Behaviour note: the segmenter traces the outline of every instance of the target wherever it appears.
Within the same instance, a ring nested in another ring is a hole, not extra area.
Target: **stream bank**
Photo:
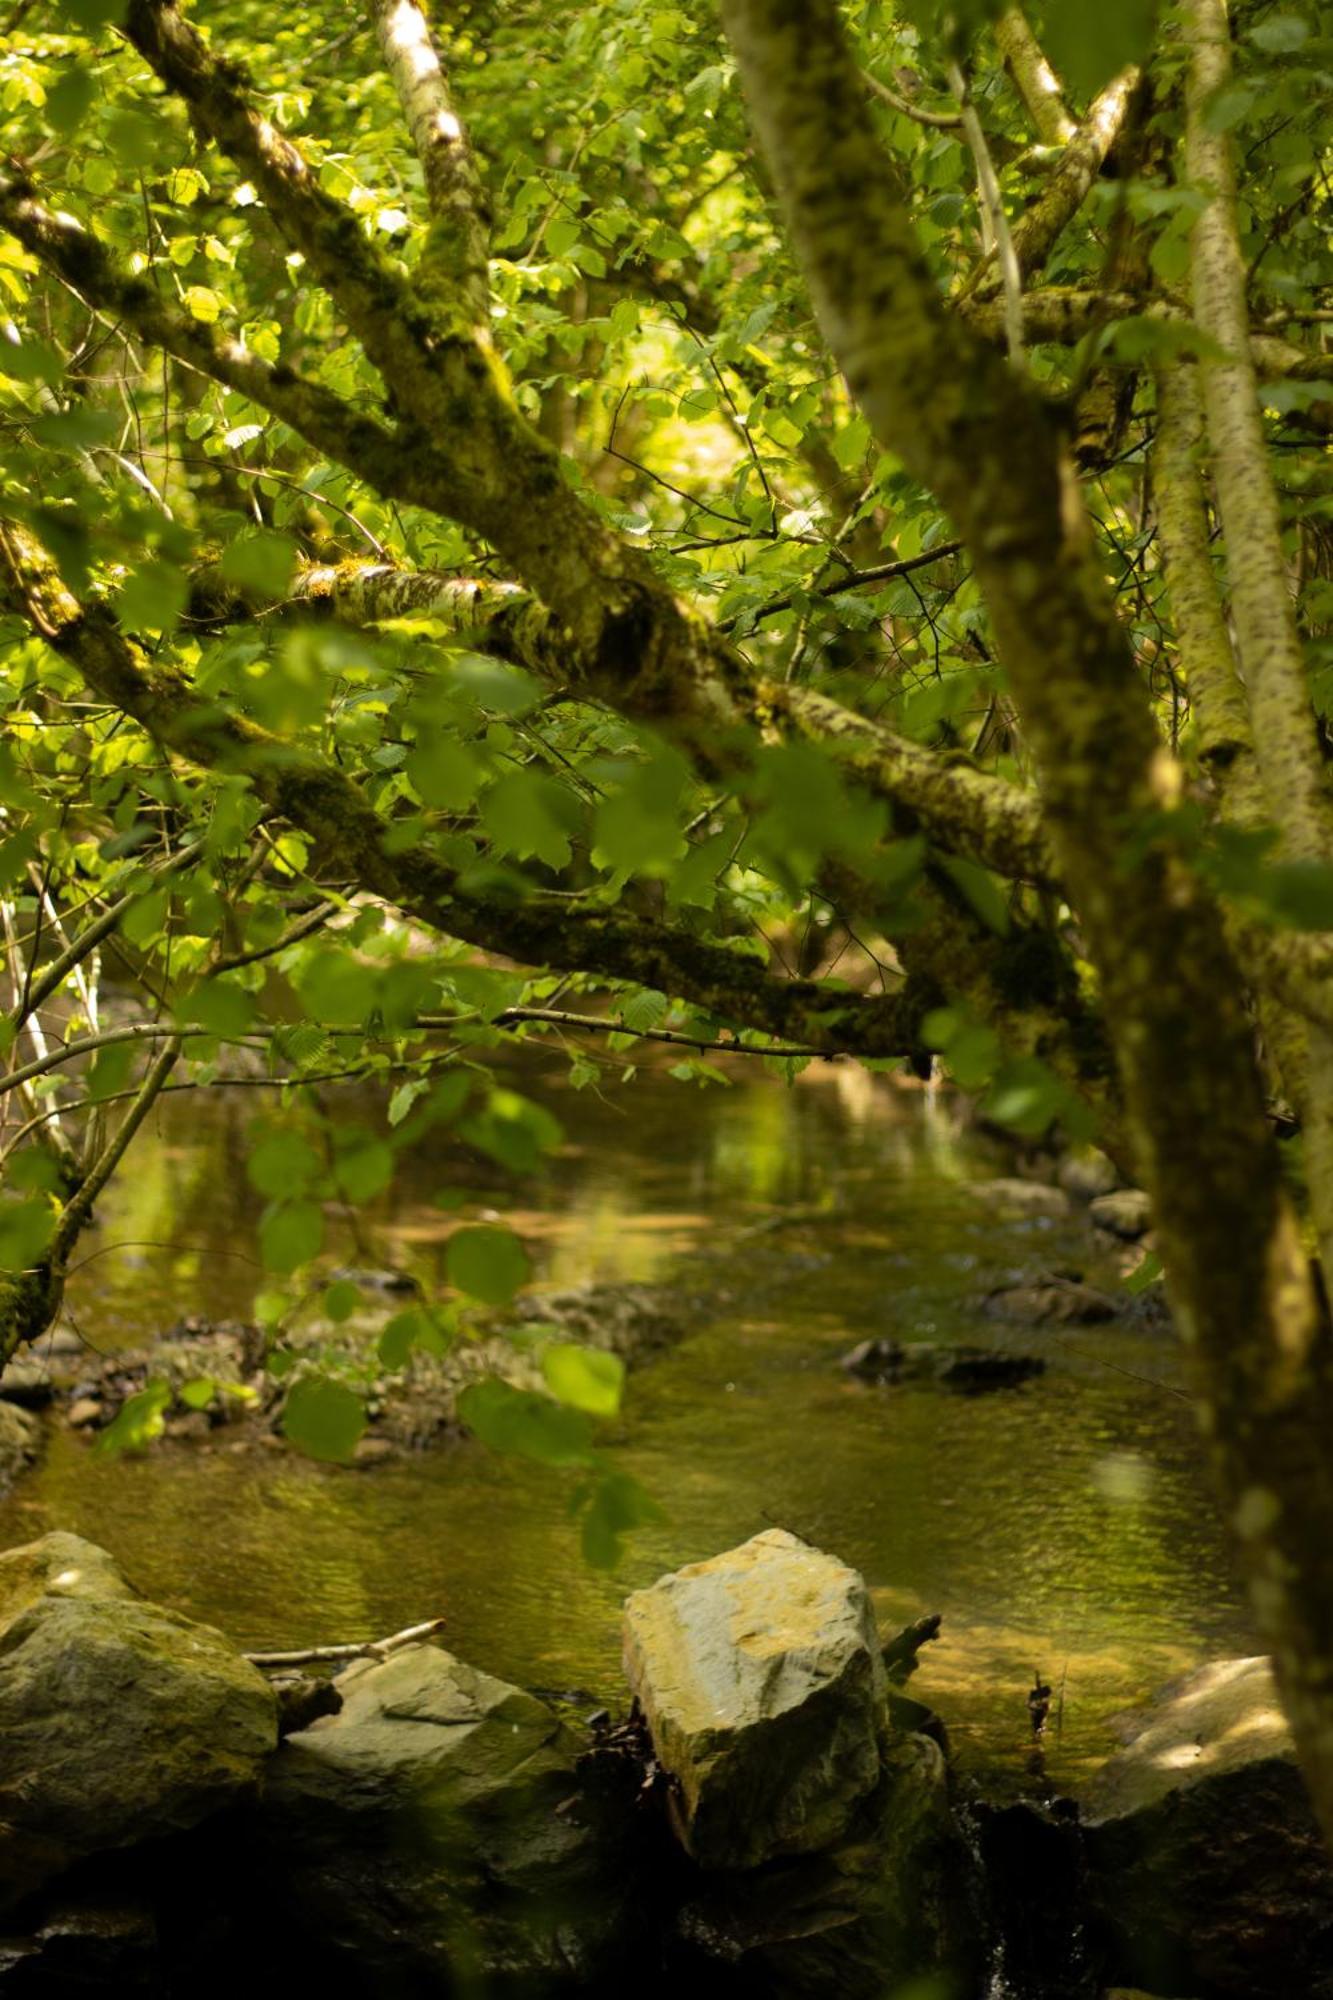
[[[619,1699],[619,1606],[625,1591],[777,1524],[841,1553],[867,1580],[884,1630],[938,1608],[946,1618],[930,1671],[962,1768],[1009,1797],[1070,1788],[1116,1746],[1109,1719],[1203,1659],[1254,1651],[1253,1631],[1220,1534],[1172,1329],[1124,1295],[1122,1273],[1140,1249],[1089,1225],[1087,1205],[1105,1182],[1081,1180],[1069,1199],[958,1121],[954,1105],[850,1069],[807,1073],[793,1089],[748,1075],[698,1094],[646,1075],[619,1095],[572,1092],[546,1071],[514,1079],[560,1118],[566,1134],[552,1178],[486,1194],[530,1248],[537,1310],[550,1295],[648,1287],[685,1336],[646,1353],[603,1440],[609,1461],[647,1486],[666,1518],[633,1537],[614,1577],[581,1563],[561,1477],[440,1432],[438,1449],[393,1448],[347,1470],[256,1444],[247,1422],[207,1423],[129,1460],[99,1459],[87,1428],[39,1412],[46,1451],[0,1501],[0,1545],[68,1527],[105,1545],[150,1594],[258,1649],[398,1630],[442,1610],[457,1652],[521,1687],[588,1691],[590,1706]],[[140,1137],[68,1289],[72,1349],[87,1382],[130,1353],[168,1358],[180,1323],[247,1322],[256,1285],[259,1200],[244,1172],[254,1093],[171,1103]],[[329,1214],[328,1274],[343,1267],[410,1273],[430,1294],[456,1213],[436,1200],[466,1169],[423,1148],[404,1156],[392,1191],[359,1222]],[[1042,1360],[1042,1374],[1000,1393],[972,1396],[917,1371],[925,1351],[979,1348]],[[1113,1318],[1024,1320],[1000,1308],[1025,1290],[1067,1301],[1072,1273],[1117,1305]],[[839,1365],[866,1338],[909,1349],[911,1379],[862,1380]],[[1038,1677],[1055,1689],[1040,1776],[1033,1776],[1028,1694]],[[404,1295],[363,1291],[367,1324],[400,1310]]]
[[[1216,1663],[1165,1694],[1079,1801],[994,1806],[949,1761],[930,1713],[895,1686],[931,1632],[884,1647],[864,1581],[850,1567],[784,1531],[768,1529],[745,1544],[661,1578],[626,1601],[623,1648],[633,1704],[621,1720],[559,1708],[417,1638],[345,1666],[301,1716],[222,1635],[142,1598],[103,1549],[61,1532],[0,1556],[0,1984],[22,2000],[62,2000],[91,1992],[202,2000],[238,1990],[311,1990],[355,2000],[532,2000],[690,1991],[722,2000],[1094,2000],[1131,1976],[1146,1994],[1209,2000],[1332,2000],[1333,1876],[1303,1793],[1264,1661]]]

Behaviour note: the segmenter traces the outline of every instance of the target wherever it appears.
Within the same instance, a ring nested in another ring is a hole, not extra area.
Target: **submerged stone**
[[[254,1791],[263,1760],[277,1741],[276,1702],[264,1679],[217,1632],[141,1599],[106,1552],[74,1535],[56,1533],[0,1555],[0,1905],[13,1900],[85,1856],[189,1828],[214,1811]]]
[[[845,1833],[857,1806],[879,1783],[885,1716],[885,1672],[867,1590],[858,1573],[785,1531],[769,1530],[721,1556],[687,1566],[628,1598],[623,1619],[626,1674],[647,1720],[658,1760],[671,1781],[671,1812],[676,1829],[689,1854],[709,1869],[753,1868],[777,1856],[811,1852],[831,1845]]]
[[[880,1336],[863,1340],[841,1358],[841,1367],[860,1379],[888,1385],[911,1381],[929,1381],[967,1392],[1012,1386],[1045,1372],[1045,1359],[1004,1350],[923,1342],[901,1343],[892,1338]]]
[[[1044,1182],[1002,1177],[976,1182],[971,1190],[974,1197],[1001,1212],[1012,1215],[1054,1220],[1066,1217],[1070,1212],[1070,1199],[1062,1188]]]
[[[1118,1309],[1115,1299],[1081,1279],[1056,1272],[1043,1274],[1030,1280],[998,1287],[984,1298],[983,1309],[988,1315],[1028,1324],[1092,1324],[1114,1318]]]
[[[1134,1724],[1131,1740],[1098,1773],[1086,1793],[1087,1849],[1096,1922],[1108,1940],[1111,1975],[1161,1994],[1195,1994],[1207,2000],[1333,2000],[1333,1870],[1295,1761],[1294,1748],[1266,1658],[1212,1662],[1173,1686]]]

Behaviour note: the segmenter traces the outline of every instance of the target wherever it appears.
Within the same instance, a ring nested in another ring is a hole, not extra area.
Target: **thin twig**
[[[334,1663],[366,1657],[385,1659],[400,1648],[428,1639],[443,1630],[447,1621],[441,1616],[407,1628],[382,1640],[336,1645],[319,1646],[272,1653],[249,1653],[242,1655],[250,1664],[262,1670],[275,1670],[308,1665]]]
[[[1021,272],[991,154],[966,79],[959,63],[951,62],[948,71],[950,86],[960,102],[963,127],[974,161],[983,215],[987,218],[1001,274],[1004,298],[1006,338],[1010,363],[1017,368],[1024,366],[1022,290]]]
[[[862,70],[863,79],[873,94],[896,112],[925,127],[936,129],[958,129],[966,123],[962,114],[932,112],[918,107],[866,70]]]
[[[548,1008],[518,1006],[506,1009],[489,1020],[487,1026],[504,1028],[533,1023],[565,1027],[583,1031],[624,1034],[640,1039],[730,1054],[801,1057],[830,1061],[841,1060],[840,1054],[808,1045],[781,1044],[757,1045],[730,1039],[706,1039],[670,1029],[637,1029],[616,1018],[581,1014]],[[457,1025],[457,1017],[422,1015],[417,1024],[424,1027]]]

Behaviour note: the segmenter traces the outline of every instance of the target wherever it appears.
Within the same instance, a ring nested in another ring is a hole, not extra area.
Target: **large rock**
[[[672,1988],[783,2000],[867,2000],[971,1994],[981,1991],[976,1941],[981,1935],[975,1862],[952,1821],[943,1756],[935,1742],[909,1733],[887,1744],[876,1789],[854,1809],[843,1837],[819,1853],[776,1860],[753,1872],[701,1873],[678,1918],[677,1931],[694,1956],[683,1963]],[[707,1975],[725,1969],[717,1985]]]
[[[658,1760],[672,1781],[672,1815],[682,1842],[696,1860],[708,1868],[752,1868],[774,1857],[827,1848],[845,1833],[857,1806],[879,1782],[885,1716],[885,1675],[868,1594],[857,1572],[784,1531],[769,1530],[722,1556],[687,1566],[628,1598],[624,1614],[624,1650],[627,1675],[648,1722]]]
[[[14,1483],[37,1459],[41,1451],[42,1433],[40,1421],[29,1410],[18,1407],[14,1402],[0,1400],[0,1495],[5,1494]]]
[[[55,1533],[0,1555],[0,1906],[6,1905],[82,1857],[190,1827],[215,1810],[254,1791],[262,1763],[277,1741],[276,1700],[261,1676],[217,1632],[141,1599],[106,1552],[74,1535]]]
[[[1131,1740],[1096,1776],[1084,1800],[1093,1900],[1109,1947],[1111,1976],[1162,1994],[1188,1994],[1214,2000],[1333,2000],[1333,1871],[1302,1782],[1267,1660],[1257,1658],[1214,1662],[1171,1687],[1135,1725]]]
[[[341,1675],[342,1710],[287,1738],[270,1769],[262,1812],[265,1845],[297,1919],[339,1958],[355,1992],[530,1994],[588,1983],[615,1942],[634,1885],[623,1843],[605,1853],[583,1810],[576,1762],[584,1745],[544,1703],[432,1646],[416,1645]]]

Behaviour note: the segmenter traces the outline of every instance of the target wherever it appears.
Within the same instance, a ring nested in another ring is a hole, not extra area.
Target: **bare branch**
[[[474,329],[486,328],[489,317],[488,239],[488,201],[467,136],[453,104],[439,50],[425,15],[414,0],[370,0],[370,9],[387,66],[400,99],[423,171],[432,222],[417,281],[428,297],[463,313],[465,324]]]
[[[317,1646],[274,1653],[249,1653],[242,1655],[250,1664],[262,1670],[278,1670],[308,1665],[348,1662],[365,1657],[384,1659],[405,1646],[421,1643],[445,1630],[447,1619],[440,1617],[410,1627],[381,1640],[335,1645]]]
[[[1042,144],[1063,146],[1073,137],[1077,126],[1065,105],[1058,80],[1019,6],[1010,6],[997,18],[993,30],[996,44]]]
[[[1090,108],[1088,116],[1070,140],[1042,192],[1012,227],[1013,250],[1020,272],[1025,276],[1043,266],[1062,231],[1081,207],[1123,127],[1127,111],[1142,74],[1136,66],[1129,66],[1104,87]]]

